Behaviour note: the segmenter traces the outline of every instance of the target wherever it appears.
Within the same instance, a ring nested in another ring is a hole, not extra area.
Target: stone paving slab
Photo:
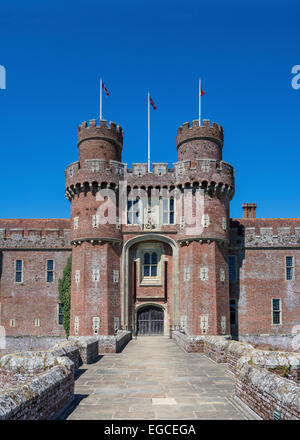
[[[195,419],[208,420],[218,419],[223,420],[243,420],[256,418],[252,411],[231,403],[234,396],[234,377],[228,373],[225,364],[217,364],[200,353],[185,353],[169,337],[140,337],[136,340],[132,340],[125,348],[122,353],[103,355],[96,363],[82,366],[83,373],[78,375],[75,385],[75,402],[72,412],[66,417],[70,420],[189,420]],[[162,398],[167,399],[157,404],[152,404]]]

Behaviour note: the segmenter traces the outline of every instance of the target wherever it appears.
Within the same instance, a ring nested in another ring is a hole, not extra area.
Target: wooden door
[[[152,306],[148,307],[144,307],[139,310],[137,317],[137,331],[138,335],[164,335],[164,311],[158,307]]]

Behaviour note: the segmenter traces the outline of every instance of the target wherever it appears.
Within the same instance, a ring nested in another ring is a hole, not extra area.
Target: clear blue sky
[[[231,205],[231,217],[240,217],[242,202],[257,202],[259,217],[300,217],[299,174],[300,146],[300,90],[291,88],[292,66],[300,63],[300,7],[298,1],[233,1],[171,0],[48,1],[2,2],[0,9],[0,62],[7,70],[7,90],[0,90],[1,199],[0,218],[69,218],[69,203],[64,196],[64,170],[66,165],[77,160],[76,131],[78,123],[99,116],[98,82],[101,75],[111,95],[104,98],[104,118],[117,122],[124,130],[123,162],[145,162],[147,158],[147,92],[149,88],[158,110],[152,113],[152,162],[176,162],[176,132],[179,125],[197,118],[198,106],[197,96],[198,78],[203,78],[203,116],[223,125],[225,133],[223,159],[233,165],[236,171],[236,193]]]

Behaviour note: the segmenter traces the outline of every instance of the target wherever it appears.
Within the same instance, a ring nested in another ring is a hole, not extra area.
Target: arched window
[[[144,255],[144,277],[157,277],[157,270],[158,260],[157,253],[155,252],[149,253],[151,252],[146,252]]]

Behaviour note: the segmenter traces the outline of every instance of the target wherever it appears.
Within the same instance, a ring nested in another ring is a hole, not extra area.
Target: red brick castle
[[[229,219],[229,206],[234,193],[234,168],[222,160],[223,128],[205,119],[200,127],[197,120],[179,127],[177,135],[178,160],[170,170],[167,163],[155,163],[150,173],[146,163],[134,163],[131,170],[122,162],[123,132],[120,126],[102,120],[99,127],[94,119],[79,125],[77,133],[79,160],[66,167],[66,196],[71,204],[71,219],[24,220],[16,219],[0,220],[0,324],[5,327],[8,336],[64,336],[57,284],[68,257],[72,252],[72,273],[70,335],[114,335],[122,328],[141,335],[156,334],[168,335],[171,329],[180,329],[189,335],[231,335],[240,339],[289,347],[294,327],[300,323],[300,219],[255,219],[256,204],[243,204],[243,219]],[[197,220],[193,226],[191,215]]]

